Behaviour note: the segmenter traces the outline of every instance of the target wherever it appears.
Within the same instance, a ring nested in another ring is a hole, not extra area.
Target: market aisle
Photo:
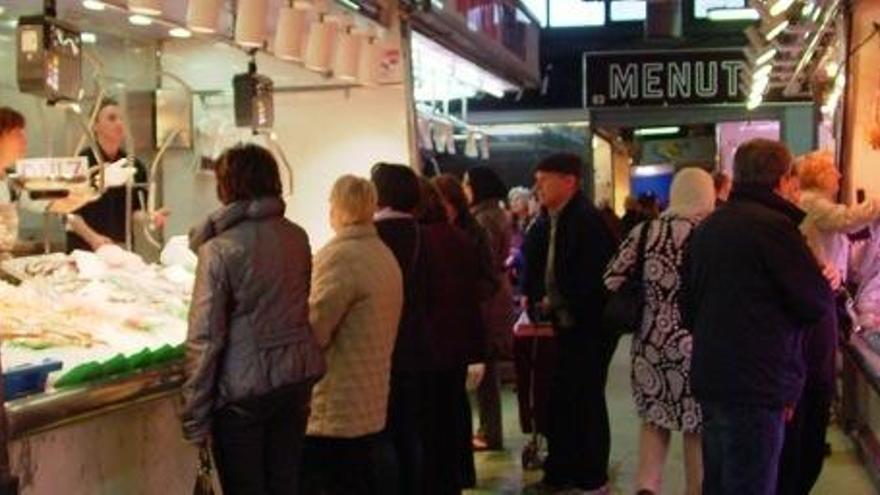
[[[629,339],[622,341],[612,362],[607,392],[612,432],[611,474],[614,494],[629,495],[633,493],[633,483],[637,458],[638,421],[631,399],[629,381]],[[528,439],[519,429],[515,395],[511,388],[506,388],[503,395],[506,451],[496,453],[477,453],[477,462],[479,489],[465,492],[471,495],[498,494],[519,494],[524,485],[540,480],[541,471],[523,472],[520,461],[521,449]],[[851,442],[835,427],[830,435],[834,453],[826,462],[822,475],[813,493],[824,494],[868,495],[876,492],[854,451]],[[663,493],[676,494],[684,493],[683,463],[680,439],[675,439],[667,466]]]

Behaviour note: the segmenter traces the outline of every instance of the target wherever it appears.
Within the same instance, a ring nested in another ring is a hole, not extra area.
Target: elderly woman
[[[833,314],[806,333],[804,348],[807,371],[806,383],[793,417],[787,424],[785,438],[778,479],[780,495],[809,493],[821,471],[825,454],[825,438],[835,386],[835,359],[838,336],[837,321]],[[799,206],[807,214],[800,226],[814,255],[822,266],[833,288],[837,289],[846,280],[850,264],[850,244],[846,234],[854,233],[866,227],[880,217],[880,202],[873,200],[850,206],[837,203],[841,176],[834,163],[833,155],[826,151],[818,151],[799,157],[796,164],[801,188]]]
[[[618,290],[627,278],[638,272],[636,265],[638,241],[645,235],[642,273],[645,297],[645,304],[641,329],[632,338],[632,385],[634,398],[642,424],[640,438],[637,489],[639,494],[659,494],[661,490],[663,468],[669,448],[671,431],[682,431],[684,436],[686,491],[689,495],[701,492],[702,470],[700,437],[701,411],[690,389],[689,378],[692,336],[689,329],[683,327],[679,303],[681,281],[679,275],[687,240],[697,224],[714,209],[716,199],[712,176],[700,168],[685,168],[676,174],[671,187],[670,206],[658,219],[646,221],[634,228],[623,242],[618,253],[611,262],[605,276],[605,284],[610,291]]]
[[[491,168],[479,166],[467,171],[464,177],[463,185],[472,216],[486,233],[492,260],[492,269],[495,273],[498,284],[496,291],[482,306],[483,317],[489,337],[484,375],[477,389],[477,402],[479,414],[479,429],[473,440],[474,450],[501,450],[503,446],[503,437],[500,392],[500,377],[498,373],[498,361],[509,359],[512,353],[513,295],[505,264],[509,253],[512,234],[512,222],[510,216],[501,206],[507,193],[507,189],[500,177]]]
[[[392,358],[403,302],[402,274],[394,255],[379,236],[373,222],[377,207],[377,192],[371,181],[346,174],[335,182],[330,195],[330,224],[337,235],[316,254],[310,301],[310,322],[327,362],[327,374],[316,384],[312,396],[312,408],[308,423],[304,462],[305,494],[381,494],[393,492],[397,473],[384,471],[390,446],[382,434],[386,426]]]
[[[425,247],[428,255],[427,287],[428,299],[426,310],[430,357],[426,360],[423,396],[424,400],[425,490],[425,495],[443,495],[458,494],[464,489],[474,486],[476,479],[472,440],[472,417],[465,386],[469,364],[483,361],[485,346],[485,329],[478,301],[478,266],[480,257],[477,245],[464,231],[452,224],[447,216],[449,210],[433,183],[422,177],[420,181],[421,200],[418,210],[418,217],[424,228]]]
[[[198,253],[198,266],[189,317],[183,419],[184,438],[204,445],[209,437],[224,494],[260,493],[275,494],[298,494],[298,472],[312,385],[324,372],[324,362],[308,321],[308,300],[311,266],[309,240],[303,229],[284,218],[285,206],[276,162],[267,150],[250,144],[226,150],[216,168],[218,196],[223,206],[191,234],[191,248]]]

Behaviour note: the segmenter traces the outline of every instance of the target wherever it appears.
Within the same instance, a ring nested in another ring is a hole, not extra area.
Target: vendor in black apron
[[[126,244],[126,190],[125,185],[107,188],[100,198],[87,204],[68,216],[67,251],[79,250],[96,250],[106,244]],[[125,140],[125,131],[122,110],[115,100],[107,98],[101,101],[94,127],[95,138],[105,164],[113,163],[128,156],[122,146]],[[132,221],[146,221],[146,214],[142,211],[144,206],[141,201],[142,194],[146,194],[144,185],[147,181],[147,169],[139,160],[134,159],[135,172],[133,182],[139,186],[132,188]],[[166,211],[158,211],[151,220],[159,227],[163,225],[167,215]],[[81,156],[87,157],[91,166],[97,165],[97,160],[90,148],[81,152]]]

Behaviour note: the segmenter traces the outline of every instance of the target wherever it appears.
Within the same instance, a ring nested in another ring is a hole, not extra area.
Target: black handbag
[[[603,326],[605,330],[613,335],[631,334],[639,330],[641,326],[645,301],[645,295],[643,279],[646,243],[652,222],[649,220],[643,223],[643,227],[640,233],[636,248],[636,263],[633,271],[618,289],[610,294],[603,312]]]

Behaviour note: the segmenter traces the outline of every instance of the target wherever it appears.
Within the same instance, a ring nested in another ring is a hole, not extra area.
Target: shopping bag
[[[199,449],[199,467],[193,490],[193,495],[215,495],[213,484],[212,475],[213,469],[209,451],[206,445],[202,445]]]

